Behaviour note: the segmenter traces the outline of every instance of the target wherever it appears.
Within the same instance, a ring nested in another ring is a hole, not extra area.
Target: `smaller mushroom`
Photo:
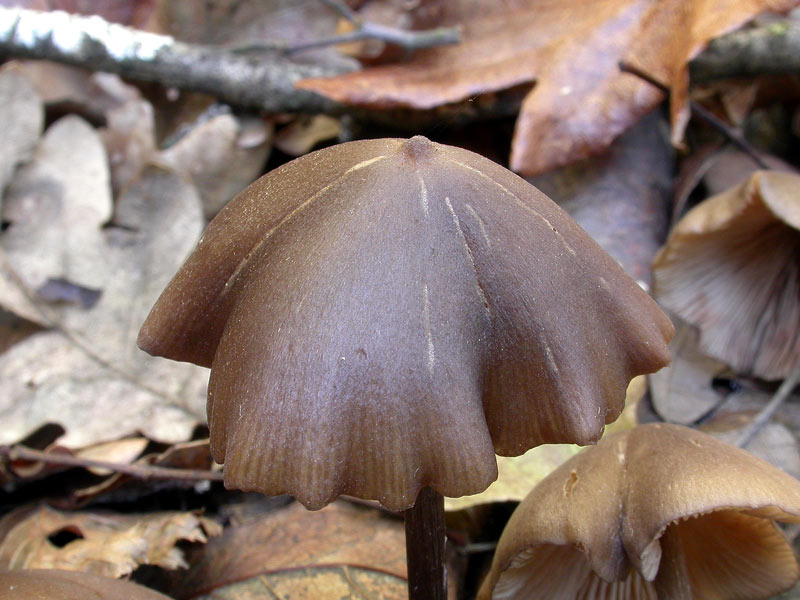
[[[169,597],[142,586],[127,581],[114,579],[94,574],[81,572],[45,569],[39,570],[26,570],[0,571],[0,600],[169,600]]]
[[[742,184],[706,200],[687,213],[673,230],[653,263],[654,295],[662,305],[699,329],[701,333],[701,347],[708,354],[725,362],[740,372],[767,379],[783,379],[800,363],[800,191],[800,175],[774,171],[758,171]]]
[[[790,588],[800,576],[800,570],[791,546],[774,521],[800,523],[800,482],[744,451],[699,432],[678,425],[650,424],[604,438],[597,446],[586,449],[543,480],[516,509],[502,535],[490,571],[479,592],[478,600],[604,598],[691,600],[695,599],[764,598]]]

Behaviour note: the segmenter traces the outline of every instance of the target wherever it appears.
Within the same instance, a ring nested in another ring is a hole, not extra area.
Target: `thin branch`
[[[711,41],[708,47],[690,63],[690,75],[693,82],[707,82],[725,78],[744,77],[753,77],[765,74],[800,74],[800,24],[789,21],[782,21],[760,27],[740,30],[720,37]]]
[[[354,31],[285,48],[284,52],[289,55],[312,49],[368,39],[375,39],[413,51],[426,48],[459,43],[461,39],[461,27],[443,27],[426,30],[412,31],[379,24],[364,20],[344,2],[340,0],[319,0],[338,13],[355,27]]]
[[[749,156],[762,170],[771,168],[758,153],[744,138],[741,134],[697,102],[690,100],[689,102],[692,113],[699,117],[713,127],[723,135],[732,143]],[[669,87],[630,63],[620,62],[619,66],[620,70],[638,77],[667,94],[670,92]]]
[[[16,444],[15,446],[0,446],[0,456],[4,456],[10,460],[22,460],[35,461],[64,466],[86,468],[102,468],[113,472],[125,474],[142,480],[161,479],[192,481],[223,481],[223,473],[219,471],[179,469],[146,465],[116,463],[98,460],[82,458],[70,455],[56,454],[51,454],[21,446]]]
[[[106,22],[97,16],[87,17],[72,15],[59,11],[45,12],[16,8],[0,8],[0,56],[7,58],[27,58],[52,60],[89,69],[115,73],[132,80],[154,82],[165,86],[211,94],[232,105],[257,109],[270,113],[289,112],[320,112],[335,114],[346,112],[345,106],[308,91],[296,89],[294,83],[304,78],[332,76],[343,72],[343,68],[294,62],[276,52],[253,56],[213,47],[181,43],[169,36],[158,35]]]
[[[772,398],[755,417],[739,436],[735,443],[736,446],[744,448],[753,440],[760,431],[771,419],[783,403],[791,394],[793,390],[800,382],[800,363],[789,374],[784,380]]]
[[[352,9],[342,0],[319,0],[323,3],[338,13],[347,20],[355,24],[359,24],[361,20],[357,13]]]

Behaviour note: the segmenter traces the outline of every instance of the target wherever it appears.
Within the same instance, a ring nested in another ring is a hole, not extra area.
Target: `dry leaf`
[[[708,413],[723,400],[723,395],[712,388],[712,380],[727,369],[725,364],[702,353],[698,348],[699,336],[697,329],[673,317],[677,332],[670,345],[672,364],[649,376],[651,395],[654,408],[660,417],[666,421],[686,425],[692,424]]]
[[[297,85],[343,102],[374,107],[408,107],[427,109],[536,80],[536,86],[523,102],[512,145],[511,168],[531,176],[598,152],[661,101],[663,95],[649,84],[619,71],[619,60],[629,61],[671,86],[673,141],[681,140],[688,117],[688,61],[698,54],[710,39],[737,27],[764,10],[785,11],[797,5],[796,0],[663,0],[571,0],[561,1],[521,0],[499,3],[480,3],[473,0],[451,0],[443,3],[441,25],[463,25],[461,44],[422,50],[407,61],[324,79],[307,79]]]
[[[336,502],[321,510],[311,512],[296,503],[286,508],[266,513],[245,514],[233,519],[234,524],[206,545],[191,554],[189,571],[171,573],[167,593],[180,598],[194,598],[213,591],[213,595],[199,597],[206,598],[270,597],[270,589],[277,597],[310,600],[381,598],[407,598],[404,531],[401,520],[388,518],[378,511],[355,506],[342,502]],[[244,582],[231,590],[226,587],[238,581]]]
[[[724,361],[739,372],[769,379],[784,378],[800,360],[800,303],[797,298],[800,280],[800,176],[788,173],[758,171],[741,185],[709,199],[695,207],[678,223],[654,262],[654,290],[656,298],[667,308],[700,329],[700,346],[706,354]]]
[[[102,296],[90,311],[76,306],[56,307],[37,300],[31,304],[55,330],[33,335],[0,355],[0,378],[3,382],[3,393],[0,398],[1,443],[13,443],[46,423],[59,423],[67,432],[58,444],[73,448],[120,438],[140,431],[152,439],[168,442],[186,441],[196,424],[204,421],[206,370],[150,357],[135,347],[136,334],[151,305],[199,237],[203,222],[197,195],[191,186],[174,174],[154,169],[146,171],[140,180],[118,202],[115,219],[119,227],[108,228],[90,237],[93,248],[81,246],[80,252],[102,256],[101,267],[87,265],[101,276]],[[48,263],[47,251],[58,253],[69,264],[73,256],[62,247],[38,247],[20,240],[13,269],[17,281],[20,273],[29,273],[28,264]],[[43,238],[61,240],[63,222],[46,213],[32,213],[28,217]],[[0,239],[1,246],[16,223]],[[53,181],[58,184],[59,173],[53,173]],[[35,299],[30,290],[24,297]],[[66,206],[68,215],[75,210]]]
[[[42,130],[44,118],[44,111],[41,101],[27,79],[15,68],[7,66],[0,70],[0,129],[3,133],[3,142],[0,146],[0,195],[9,181],[17,165],[28,159],[32,153]]]
[[[179,541],[206,542],[208,537],[218,535],[222,530],[216,522],[189,512],[154,512],[143,515],[80,512],[68,513],[57,511],[43,505],[21,517],[19,513],[13,512],[0,521],[0,531],[7,530],[0,542],[0,569],[52,568],[87,572],[116,578],[128,575],[140,565],[153,565],[168,569],[187,568],[183,552],[175,546]]]

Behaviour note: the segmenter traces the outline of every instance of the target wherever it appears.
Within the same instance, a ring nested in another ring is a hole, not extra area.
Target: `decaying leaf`
[[[86,236],[93,247],[81,247],[81,252],[102,256],[102,270],[97,270],[102,296],[91,310],[69,305],[58,308],[38,300],[30,289],[22,295],[53,330],[33,335],[0,355],[0,378],[3,382],[3,393],[0,397],[0,443],[13,443],[45,423],[59,423],[67,432],[58,444],[74,448],[123,437],[140,431],[152,439],[168,442],[187,440],[195,425],[204,420],[206,375],[203,369],[152,358],[135,348],[136,333],[153,302],[199,237],[203,222],[198,198],[193,188],[177,175],[152,168],[118,202],[115,217],[116,226]],[[40,254],[55,251],[69,264],[72,255],[60,245],[39,247],[21,242],[14,256],[12,283],[20,281],[40,265]],[[64,223],[49,213],[24,213],[21,204],[19,215],[34,222],[43,240],[55,239],[60,242]],[[13,224],[0,240],[0,246],[17,225]],[[76,209],[67,206],[67,215]],[[91,274],[97,265],[89,264]],[[57,174],[51,175],[58,184]]]
[[[463,25],[461,44],[422,50],[407,61],[325,79],[307,79],[297,85],[349,104],[377,107],[408,107],[424,109],[451,103],[536,80],[536,86],[524,100],[512,144],[510,167],[524,174],[533,175],[598,152],[661,101],[663,95],[648,84],[619,71],[618,62],[625,59],[671,86],[673,141],[681,140],[688,117],[688,62],[712,38],[737,27],[763,10],[784,11],[797,5],[796,0],[702,0],[689,3],[679,0],[573,0],[563,1],[519,0],[499,3],[452,0],[442,2],[441,17],[436,25]]]
[[[286,508],[269,512],[249,510],[232,516],[232,524],[222,534],[191,553],[190,570],[170,573],[166,592],[178,598],[214,598],[271,597],[316,600],[379,598],[396,599],[407,598],[404,531],[401,520],[388,518],[376,510],[336,502],[319,511],[309,512],[296,503]]]
[[[112,204],[105,151],[99,137],[87,123],[78,117],[68,116],[48,128],[32,159],[11,182],[3,203],[3,218],[12,225],[0,236],[0,251],[4,253],[8,263],[0,272],[0,305],[18,315],[43,325],[48,323],[33,303],[33,298],[20,292],[17,277],[23,281],[27,289],[35,292],[52,280],[64,280],[85,288],[100,289],[108,273],[101,226],[111,218]],[[15,276],[8,272],[9,268],[14,270]]]
[[[15,69],[7,66],[0,71],[0,127],[3,133],[3,142],[0,146],[0,195],[5,188],[18,164],[29,158],[33,151],[42,129],[44,118],[44,114],[41,101],[27,79]]]
[[[674,161],[674,155],[667,138],[665,121],[659,114],[651,114],[615,141],[604,156],[586,160],[531,179],[533,184],[553,199],[564,209],[637,281],[650,285],[652,260],[666,238],[667,228],[667,207]]]
[[[672,364],[649,376],[651,394],[653,405],[660,417],[666,421],[686,425],[692,424],[708,413],[723,400],[723,395],[712,388],[712,380],[727,369],[725,364],[702,353],[698,347],[699,335],[695,328],[677,319],[672,319],[676,326],[676,334],[670,345]]]
[[[0,523],[0,531],[6,531],[0,542],[0,569],[51,568],[89,572],[110,577],[121,577],[129,574],[140,565],[155,565],[167,569],[187,568],[183,553],[176,545],[180,541],[203,542],[221,532],[221,527],[214,521],[191,512],[152,512],[145,515],[79,512],[64,513],[43,505],[31,511],[10,513]]]
[[[673,231],[654,262],[654,294],[663,305],[700,329],[700,346],[705,353],[724,361],[739,372],[769,379],[784,378],[800,359],[800,176],[788,173],[758,171],[742,184],[705,201],[686,214]]]

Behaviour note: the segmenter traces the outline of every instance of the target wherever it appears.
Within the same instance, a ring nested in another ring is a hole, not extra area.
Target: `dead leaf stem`
[[[748,426],[744,429],[735,443],[736,446],[744,448],[752,441],[759,432],[771,419],[784,402],[790,395],[800,381],[800,363],[794,367],[794,368],[784,380],[771,399],[754,418]]]
[[[223,473],[219,471],[180,469],[147,465],[141,465],[118,463],[77,457],[70,455],[46,453],[19,445],[8,446],[0,445],[0,455],[10,460],[26,460],[73,467],[92,468],[100,468],[145,480],[156,479],[164,479],[190,481],[223,481]]]
[[[354,31],[324,39],[310,42],[285,49],[287,54],[343,43],[359,41],[366,39],[377,39],[403,48],[407,50],[415,50],[432,47],[460,43],[461,31],[459,27],[441,27],[428,30],[410,31],[363,20],[348,6],[340,0],[319,0],[333,9],[356,27]]]
[[[740,133],[697,102],[690,99],[689,103],[692,113],[705,121],[746,154],[762,169],[767,169],[771,168],[760,155],[745,139]],[[669,87],[649,74],[632,64],[622,61],[619,64],[620,70],[633,75],[649,83],[669,95]]]

